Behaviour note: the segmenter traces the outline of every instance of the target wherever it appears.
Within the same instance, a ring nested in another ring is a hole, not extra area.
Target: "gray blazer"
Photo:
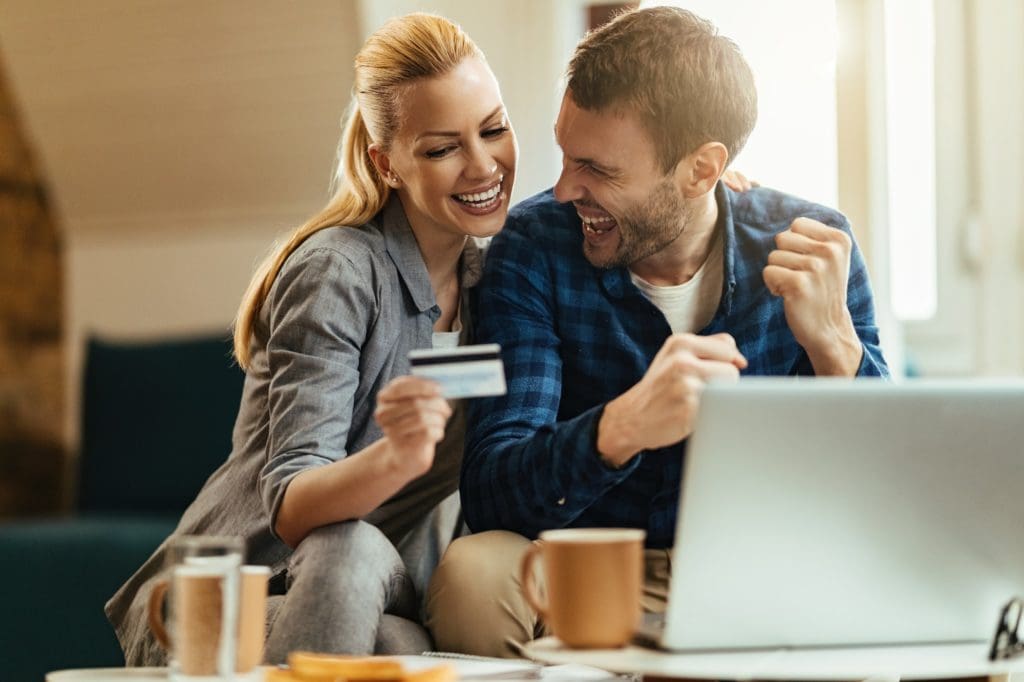
[[[336,461],[373,443],[383,435],[373,418],[376,393],[391,379],[409,373],[408,351],[432,346],[433,324],[440,314],[421,254],[398,198],[393,195],[381,213],[364,226],[326,228],[312,235],[289,256],[271,288],[254,325],[251,362],[246,377],[230,456],[212,475],[184,513],[175,531],[106,604],[106,613],[116,631],[129,665],[160,664],[165,658],[146,626],[146,603],[155,578],[165,567],[167,545],[181,534],[238,535],[247,543],[246,563],[268,565],[272,570],[271,589],[281,585],[291,551],[272,531],[286,486],[297,473]],[[461,404],[457,405],[430,472],[412,482],[363,519],[380,528],[400,550],[431,521],[429,511],[454,493],[458,485],[465,419]],[[480,280],[482,260],[478,245],[470,238],[462,256],[463,330],[470,330],[468,290]],[[435,561],[440,547],[428,557],[402,555],[407,562]],[[428,576],[432,567],[409,566],[411,575]]]

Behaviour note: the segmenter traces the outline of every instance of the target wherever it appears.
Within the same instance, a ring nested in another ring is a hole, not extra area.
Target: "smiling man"
[[[645,609],[662,611],[670,576],[668,551],[673,540],[683,458],[705,381],[747,375],[879,376],[888,372],[879,346],[867,273],[846,219],[837,211],[765,188],[734,194],[719,179],[743,146],[756,120],[756,95],[751,71],[736,47],[707,22],[681,9],[656,8],[626,13],[584,39],[576,49],[555,131],[564,167],[555,187],[518,205],[490,248],[479,296],[478,341],[501,343],[509,385],[507,396],[476,401],[471,407],[461,486],[464,515],[475,535],[455,541],[437,572],[428,601],[428,621],[440,649],[507,656],[509,639],[522,642],[543,632],[543,624],[521,598],[515,577],[524,547],[545,528],[623,526],[647,530]],[[800,415],[793,415],[793,429],[801,429]]]

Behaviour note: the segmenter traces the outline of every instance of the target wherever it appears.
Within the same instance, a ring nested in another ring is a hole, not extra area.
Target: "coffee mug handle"
[[[532,542],[521,559],[520,570],[520,577],[522,592],[527,602],[538,614],[541,618],[547,620],[548,616],[548,605],[542,605],[537,593],[534,575],[534,563],[543,547],[537,542]]]
[[[166,579],[160,579],[155,583],[150,595],[148,602],[147,614],[149,627],[158,643],[166,649],[170,649],[170,640],[163,622],[163,618],[162,614],[164,598],[170,582]]]

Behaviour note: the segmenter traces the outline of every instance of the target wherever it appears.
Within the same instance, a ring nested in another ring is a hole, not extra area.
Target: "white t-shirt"
[[[461,298],[460,296],[459,306],[451,326],[451,331],[444,332],[434,331],[432,337],[432,347],[436,349],[439,348],[454,348],[459,346],[460,335],[463,328],[461,320]]]
[[[651,284],[631,271],[630,275],[633,282],[644,294],[664,315],[673,333],[697,333],[706,327],[712,320],[720,302],[722,292],[724,272],[724,257],[723,240],[720,234],[716,239],[705,261],[689,281],[678,285],[666,286],[658,286]]]

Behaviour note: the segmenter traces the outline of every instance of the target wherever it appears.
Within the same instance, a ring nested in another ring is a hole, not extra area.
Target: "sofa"
[[[46,671],[72,667],[119,666],[125,664],[120,647],[103,611],[104,603],[174,528],[179,516],[208,477],[230,453],[231,434],[245,376],[233,362],[226,334],[143,343],[121,343],[92,337],[87,344],[82,397],[81,434],[74,512],[64,517],[0,522],[0,601],[6,615],[0,619],[0,679],[9,682],[42,682]]]
[[[64,517],[0,522],[0,602],[7,617],[0,617],[0,682],[42,682],[46,672],[66,668],[123,666],[125,659],[103,610],[104,604],[175,528],[178,518],[208,478],[231,451],[231,436],[245,376],[233,360],[228,337],[214,335],[143,343],[128,343],[92,338],[87,343],[83,385],[81,435],[74,514]],[[424,523],[401,542],[408,556],[420,556],[424,567],[432,567],[455,531],[464,532],[456,493],[424,517]],[[377,634],[377,653],[419,653],[432,647],[430,637],[418,622],[386,615]],[[282,596],[268,598],[269,620],[280,606]],[[412,577],[421,588],[430,577],[425,568]]]

